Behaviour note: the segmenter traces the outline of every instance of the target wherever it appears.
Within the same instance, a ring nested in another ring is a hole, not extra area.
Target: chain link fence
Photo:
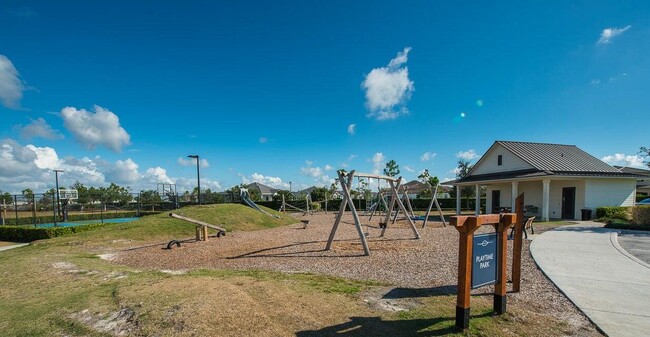
[[[80,193],[77,199],[66,199],[59,197],[58,203],[56,193],[43,193],[41,194],[32,194],[0,195],[0,225],[39,225],[78,221],[95,220],[103,221],[105,219],[135,217],[169,211],[185,206],[198,204],[197,196],[188,193],[181,195],[149,193],[138,193],[102,194]],[[226,192],[210,193],[201,195],[201,204],[234,203],[240,203],[241,199],[238,194]]]

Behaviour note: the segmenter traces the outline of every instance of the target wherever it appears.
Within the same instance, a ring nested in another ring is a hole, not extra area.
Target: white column
[[[550,180],[548,179],[544,179],[543,181],[542,179],[543,187],[543,194],[542,215],[542,221],[549,221],[549,212],[550,206],[549,208],[550,200]]]
[[[511,184],[511,212],[515,212],[516,204],[516,199],[518,195],[518,181],[513,181]]]
[[[475,187],[475,204],[476,202],[475,209],[475,215],[480,215],[480,202],[481,194],[480,185],[476,184]]]
[[[460,215],[461,213],[461,186],[457,185],[456,188],[456,215]]]

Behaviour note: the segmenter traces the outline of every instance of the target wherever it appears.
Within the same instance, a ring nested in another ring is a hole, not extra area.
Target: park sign
[[[472,254],[472,267],[471,288],[474,289],[487,285],[496,283],[497,277],[498,254],[497,253],[497,233],[490,233],[488,234],[484,234],[474,235]]]

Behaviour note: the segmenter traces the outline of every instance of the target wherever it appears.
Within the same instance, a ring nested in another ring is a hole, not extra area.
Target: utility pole
[[[198,201],[197,199],[199,206],[201,203],[201,197],[200,178],[200,168],[199,170],[200,162],[199,155],[189,155],[186,157],[190,158],[194,158],[196,159],[197,171],[197,177],[198,193],[198,197],[197,195]]]

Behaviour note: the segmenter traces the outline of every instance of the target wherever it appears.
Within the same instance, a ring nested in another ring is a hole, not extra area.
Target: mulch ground
[[[206,242],[186,241],[180,248],[164,249],[167,243],[122,251],[117,254],[115,262],[139,268],[169,270],[183,270],[200,268],[245,270],[258,269],[286,272],[308,272],[361,280],[371,280],[411,289],[427,289],[431,291],[454,294],[457,280],[458,246],[458,232],[452,227],[443,227],[442,223],[428,223],[426,228],[421,228],[422,221],[415,222],[422,239],[415,239],[412,231],[405,220],[390,224],[384,237],[380,237],[379,218],[375,217],[370,221],[363,215],[362,220],[371,252],[370,256],[365,256],[351,215],[345,214],[330,251],[324,249],[335,218],[334,213],[320,213],[302,218],[311,222],[306,229],[300,224],[265,230],[249,232],[232,232],[221,238],[211,238]],[[522,291],[508,296],[509,305],[524,305],[536,311],[544,311],[567,322],[576,329],[590,334],[594,331],[593,327],[571,302],[562,295],[537,267],[529,252],[529,241],[524,241],[522,261]],[[492,287],[484,287],[472,293],[487,293],[493,291]],[[491,227],[478,230],[484,232],[491,231]],[[508,242],[511,255],[512,241]]]

